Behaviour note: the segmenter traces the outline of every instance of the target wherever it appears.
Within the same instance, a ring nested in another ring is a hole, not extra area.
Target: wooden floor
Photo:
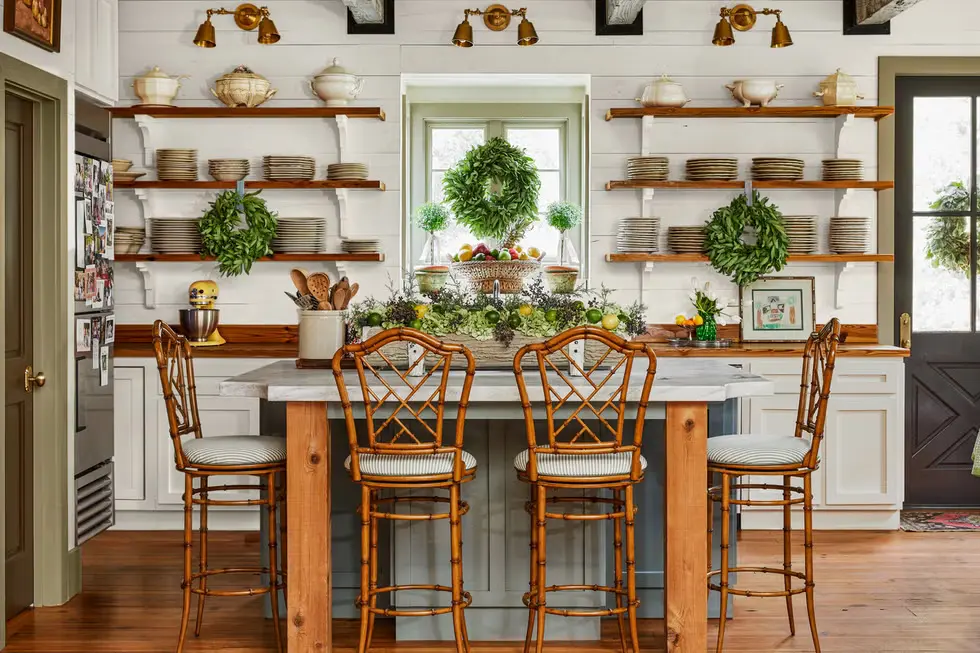
[[[817,533],[815,537],[817,617],[824,652],[895,653],[937,651],[946,653],[980,651],[980,533]],[[180,533],[111,532],[84,547],[84,593],[63,607],[41,609],[19,616],[9,623],[8,644],[3,653],[140,653],[173,651],[180,611],[179,581],[181,554]],[[201,639],[189,638],[186,650],[258,653],[274,650],[271,624],[261,617],[260,599],[212,598],[208,602]],[[798,636],[789,638],[783,599],[741,599],[736,601],[736,619],[729,622],[726,651],[812,651],[802,599],[796,605]],[[212,533],[211,560],[219,565],[253,562],[259,553],[255,534]],[[740,539],[743,564],[780,563],[781,547],[776,533],[747,533]],[[449,651],[446,644],[394,644],[391,625],[380,626],[373,651]],[[548,652],[592,653],[619,650],[611,636],[602,642],[547,645]],[[346,653],[356,649],[356,622],[338,621],[335,627],[336,650]],[[661,621],[643,623],[643,651],[664,650]],[[521,651],[517,644],[474,645],[474,651]],[[562,618],[548,617],[548,632],[560,632]],[[716,623],[709,626],[709,643],[714,641]],[[775,587],[770,580],[757,587]]]

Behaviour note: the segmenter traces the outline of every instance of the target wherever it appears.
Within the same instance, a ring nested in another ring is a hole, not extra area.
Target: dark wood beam
[[[887,22],[909,8],[923,0],[857,0],[856,9],[856,20],[859,25],[879,25]]]
[[[647,0],[595,0],[596,15],[595,20],[595,35],[611,36],[622,35],[643,35],[643,23],[642,8]]]
[[[394,0],[342,0],[347,9],[348,25],[348,34],[395,34]]]

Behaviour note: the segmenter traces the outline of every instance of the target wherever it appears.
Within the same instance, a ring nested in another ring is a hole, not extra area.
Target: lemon
[[[619,317],[615,314],[607,314],[602,317],[601,322],[602,327],[608,330],[612,331],[616,329],[619,325],[620,321]]]
[[[414,309],[417,317],[420,321],[428,311],[430,307],[426,304],[419,304],[414,306]]]
[[[699,314],[693,317],[693,321],[695,326],[699,326],[703,325],[704,321],[702,316]]]
[[[460,250],[457,256],[460,262],[465,262],[469,261],[473,258],[473,254],[472,250],[464,248]]]
[[[686,320],[686,316],[682,314],[678,314],[675,318],[675,324],[679,326],[683,326]]]
[[[473,248],[470,244],[466,243],[467,244],[463,244],[460,248],[461,252],[463,250],[467,250],[471,251]]]
[[[526,317],[530,316],[533,312],[533,308],[529,305],[525,304],[519,307],[519,311],[520,315]]]

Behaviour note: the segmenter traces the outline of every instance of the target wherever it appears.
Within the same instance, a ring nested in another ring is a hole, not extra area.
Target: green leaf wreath
[[[457,165],[446,172],[443,179],[444,197],[449,204],[456,222],[465,227],[476,237],[482,239],[499,239],[503,248],[515,245],[538,219],[538,196],[541,185],[537,169],[532,158],[521,149],[514,146],[501,137],[493,137],[484,144],[470,149]]]
[[[970,237],[966,217],[954,217],[944,216],[932,218],[926,230],[926,257],[933,266],[969,276],[970,272]],[[970,192],[960,180],[950,183],[938,191],[938,198],[929,206],[932,210],[969,212]]]
[[[253,262],[258,259],[272,254],[271,243],[277,232],[277,216],[269,211],[264,200],[258,197],[260,190],[243,196],[234,191],[225,191],[217,196],[198,223],[202,239],[202,255],[216,257],[221,275],[226,276],[236,276],[249,273]],[[243,214],[246,227],[241,228]]]
[[[752,283],[764,274],[782,269],[787,259],[789,243],[780,211],[765,198],[754,192],[751,206],[743,193],[737,196],[729,206],[720,208],[714,212],[712,219],[705,224],[705,250],[713,267],[721,273],[732,278],[735,283],[742,286]],[[748,226],[755,230],[756,244],[750,245],[743,242],[743,232]]]

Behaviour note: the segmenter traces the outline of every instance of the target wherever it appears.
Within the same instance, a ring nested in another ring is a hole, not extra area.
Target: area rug
[[[939,532],[962,531],[980,531],[980,511],[901,511],[901,530],[911,532]]]

